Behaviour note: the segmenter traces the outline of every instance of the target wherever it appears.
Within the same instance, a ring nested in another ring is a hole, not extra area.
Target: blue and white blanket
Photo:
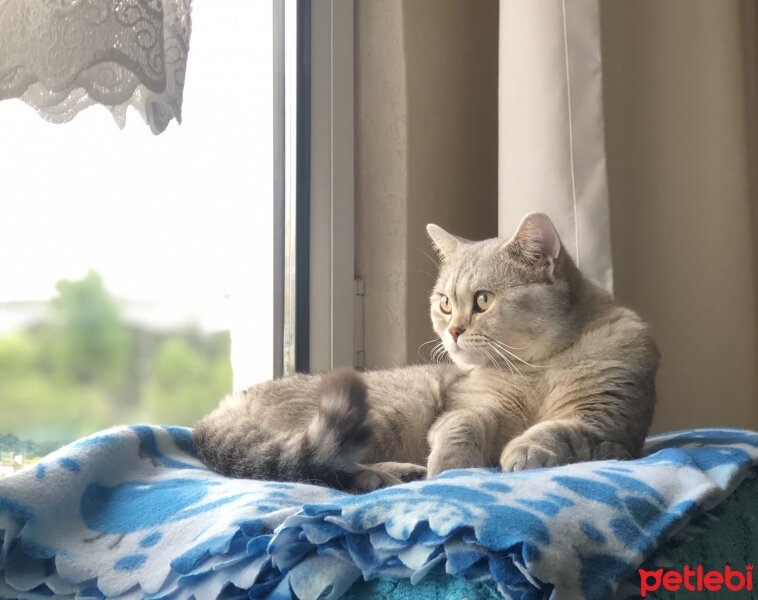
[[[356,496],[310,485],[229,479],[206,470],[195,457],[188,428],[139,426],[106,430],[63,448],[0,483],[0,598],[141,599],[290,598],[290,590],[301,600],[336,599],[359,577],[409,577],[415,582],[440,563],[450,574],[475,580],[493,580],[506,598],[600,599],[611,595],[663,541],[727,497],[758,463],[758,432],[722,429],[692,430],[650,438],[644,459],[628,462],[608,461],[505,474],[489,469],[450,471],[432,480],[415,482]]]

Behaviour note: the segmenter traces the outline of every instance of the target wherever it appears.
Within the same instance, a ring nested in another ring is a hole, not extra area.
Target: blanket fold
[[[238,598],[290,599],[292,591],[300,600],[337,599],[359,578],[408,578],[415,583],[440,566],[450,575],[474,581],[494,581],[505,598],[609,598],[663,542],[729,496],[758,463],[758,433],[731,429],[690,430],[649,438],[642,460],[581,463],[556,468],[504,474],[491,468],[449,471],[433,479],[409,483],[358,496],[306,484],[229,479],[206,469],[195,457],[189,428],[135,426],[114,428],[73,443],[0,482],[0,598],[62,598],[138,600]]]

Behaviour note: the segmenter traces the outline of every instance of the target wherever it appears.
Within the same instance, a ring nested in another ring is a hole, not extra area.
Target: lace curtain
[[[55,123],[69,122],[82,110],[96,103],[106,105],[121,128],[125,125],[127,106],[137,109],[154,134],[162,133],[172,118],[181,123],[181,105],[191,25],[190,20],[191,0],[0,0],[0,99],[19,98],[36,109],[43,118]]]

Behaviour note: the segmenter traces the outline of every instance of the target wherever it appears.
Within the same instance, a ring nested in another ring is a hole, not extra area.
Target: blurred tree
[[[91,269],[84,278],[79,280],[60,280],[56,286],[59,295],[52,299],[53,319],[50,344],[51,360],[55,373],[64,378],[73,378],[80,383],[99,383],[111,391],[121,386],[128,375],[128,369],[133,343],[131,333],[122,320],[120,306],[104,287],[101,276]]]
[[[35,456],[39,455],[37,445],[27,440],[22,440],[16,436],[11,434],[7,434],[5,435],[0,435],[0,452],[4,453],[19,454],[30,456]]]
[[[223,396],[231,391],[232,383],[232,375],[229,357],[229,344],[227,335],[226,351],[213,358],[206,355],[189,343],[187,337],[171,336],[165,340],[158,349],[146,387],[145,398],[145,407],[153,422],[164,424],[190,425],[214,407]]]
[[[58,296],[51,300],[50,320],[24,331],[0,337],[0,441],[4,440],[4,446],[19,446],[25,452],[46,453],[79,437],[119,423],[149,422],[165,424],[189,425],[213,408],[221,397],[231,390],[230,333],[208,334],[192,328],[168,334],[125,324],[118,301],[106,290],[99,274],[90,270],[84,278],[77,280],[62,280],[57,284]],[[3,438],[4,433],[17,436]]]
[[[107,396],[103,390],[93,385],[72,384],[62,385],[53,379],[40,366],[45,360],[48,347],[28,332],[18,332],[0,339],[0,434],[13,433],[27,440],[31,439],[47,442],[38,448],[50,449],[111,423]]]
[[[39,357],[39,346],[29,333],[25,332],[14,332],[0,339],[0,385],[9,376],[15,372],[32,370],[37,366]]]

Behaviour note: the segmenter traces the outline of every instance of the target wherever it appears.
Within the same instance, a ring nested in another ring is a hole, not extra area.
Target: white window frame
[[[310,0],[310,194],[308,316],[308,371],[323,372],[339,366],[357,366],[354,344],[354,173],[353,0]],[[285,243],[283,375],[295,373],[295,344],[298,333],[294,325],[297,303],[305,300],[295,295],[295,270],[304,266],[294,264],[295,192],[298,182],[293,177],[296,168],[293,149],[285,151],[287,165],[285,201],[287,234]],[[297,94],[288,78],[286,109],[292,115]],[[285,135],[286,143],[294,144],[294,135]],[[285,20],[290,13],[285,8]]]

